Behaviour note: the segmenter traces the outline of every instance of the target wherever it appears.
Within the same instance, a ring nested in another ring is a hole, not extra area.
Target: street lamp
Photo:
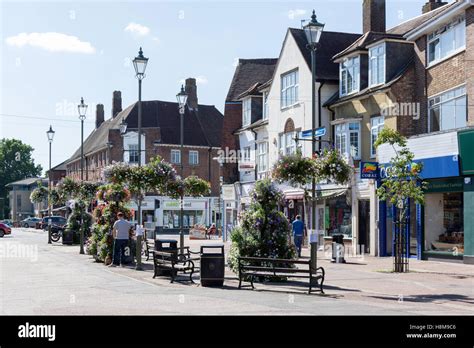
[[[141,146],[142,110],[141,92],[142,88],[142,81],[145,77],[145,73],[148,61],[148,58],[144,57],[143,54],[142,48],[140,47],[138,56],[134,58],[133,63],[138,81],[138,166],[141,167],[141,157],[142,153]],[[136,270],[142,270],[141,259],[141,246],[142,238],[141,234],[137,234],[136,257],[137,261],[136,266]],[[140,229],[142,221],[141,212],[141,194],[137,202],[138,207],[137,211],[138,217],[137,222]],[[121,129],[124,123],[122,120]],[[125,132],[126,130],[126,122],[125,124]]]
[[[181,143],[180,150],[180,175],[182,180],[184,180],[183,154],[184,144],[184,118],[185,108],[188,96],[183,86],[181,86],[181,90],[176,96],[178,102],[180,118],[180,145]],[[184,193],[181,189],[180,196],[180,231],[179,235],[180,239],[180,254],[183,254],[184,248],[183,220],[184,210],[183,212],[184,204]]]
[[[86,118],[86,114],[88,106],[88,105],[84,103],[84,100],[81,96],[81,101],[78,107],[79,118],[81,122],[81,158],[80,162],[81,178],[81,182],[85,181],[84,180],[84,155],[83,148],[84,140],[83,142],[84,128],[84,121]],[[83,212],[81,212],[81,218],[80,241],[80,254],[84,254],[84,244],[83,221]]]
[[[51,155],[52,143],[54,138],[55,132],[52,128],[51,124],[50,127],[48,131],[46,132],[49,144],[49,161],[48,182],[48,215],[50,218],[48,221],[48,244],[52,244],[51,235],[51,225],[50,221],[52,214],[51,199],[50,195],[51,189]]]
[[[316,52],[325,25],[317,21],[315,10],[313,10],[310,22],[303,27],[308,43],[307,47],[311,52],[312,92],[312,157],[316,152],[316,139],[315,135],[316,127],[316,107],[315,103],[316,85],[315,87],[316,79]],[[312,220],[311,226],[314,234],[316,227],[316,181],[313,176],[312,185]],[[312,272],[316,274],[317,262],[317,242],[313,242],[311,238],[311,262]]]

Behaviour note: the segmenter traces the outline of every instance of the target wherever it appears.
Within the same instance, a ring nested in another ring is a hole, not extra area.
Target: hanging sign
[[[363,179],[378,179],[379,173],[379,167],[378,162],[361,162],[360,165],[360,178]]]

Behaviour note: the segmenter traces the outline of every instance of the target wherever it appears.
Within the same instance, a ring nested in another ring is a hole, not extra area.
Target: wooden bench
[[[189,277],[189,281],[193,282],[192,276],[195,271],[194,261],[198,259],[191,257],[191,252],[189,251],[189,247],[184,247],[185,252],[183,254],[179,254],[178,251],[152,251],[153,257],[154,270],[154,274],[153,278],[162,275],[160,271],[169,271],[171,278],[171,283],[173,283],[179,271],[185,274],[190,270]]]
[[[253,283],[255,277],[264,277],[309,278],[309,289],[308,294],[311,294],[313,286],[319,287],[319,291],[324,295],[323,284],[325,277],[325,271],[323,267],[317,268],[313,274],[310,260],[301,260],[281,259],[271,258],[249,257],[238,257],[239,273],[239,290],[242,285],[242,281],[250,281],[253,290],[255,288]],[[297,265],[303,265],[304,268],[291,267]]]

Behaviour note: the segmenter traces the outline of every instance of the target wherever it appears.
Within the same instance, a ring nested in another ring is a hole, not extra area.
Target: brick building
[[[214,106],[198,104],[196,80],[188,77],[185,86],[188,97],[184,118],[184,154],[180,150],[180,116],[177,103],[157,100],[142,101],[142,164],[147,163],[153,157],[160,156],[174,165],[179,174],[181,161],[183,161],[183,176],[195,175],[209,181],[212,189],[211,197],[196,200],[198,204],[191,198],[186,198],[184,202],[190,202],[189,206],[199,206],[199,216],[205,216],[205,223],[208,224],[216,219],[217,209],[217,200],[220,190],[220,166],[216,158],[221,147],[221,134],[223,116]],[[102,169],[107,165],[114,162],[138,163],[138,101],[122,110],[121,92],[115,90],[113,97],[111,118],[104,120],[104,105],[98,104],[96,110],[96,127],[84,142],[84,180],[95,181],[102,181]],[[163,225],[163,205],[174,206],[174,202],[165,197],[147,196],[143,203],[144,221],[154,222],[158,227]],[[67,162],[67,175],[80,180],[80,148],[79,148]],[[120,124],[123,122],[127,123],[127,132],[123,136],[120,132]],[[193,220],[185,215],[185,226],[191,225],[191,220],[196,221],[196,213]]]

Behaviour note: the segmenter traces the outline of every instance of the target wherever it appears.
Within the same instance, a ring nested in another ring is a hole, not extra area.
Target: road
[[[236,276],[227,270],[224,289],[207,288],[187,282],[170,283],[166,278],[152,279],[151,263],[146,264],[146,270],[141,272],[131,268],[111,268],[95,262],[87,255],[79,255],[79,246],[47,245],[47,234],[39,230],[19,228],[13,230],[12,235],[0,239],[0,314],[12,315],[101,315],[105,314],[128,315],[183,315],[187,314],[224,315],[411,315],[419,314],[442,315],[456,314],[474,315],[474,266],[455,264],[414,261],[411,273],[401,275],[388,272],[392,260],[369,257],[343,265],[321,260],[319,265],[325,267],[327,274],[326,295],[304,294],[307,289],[305,283],[281,285],[256,284],[257,290],[238,290]]]

